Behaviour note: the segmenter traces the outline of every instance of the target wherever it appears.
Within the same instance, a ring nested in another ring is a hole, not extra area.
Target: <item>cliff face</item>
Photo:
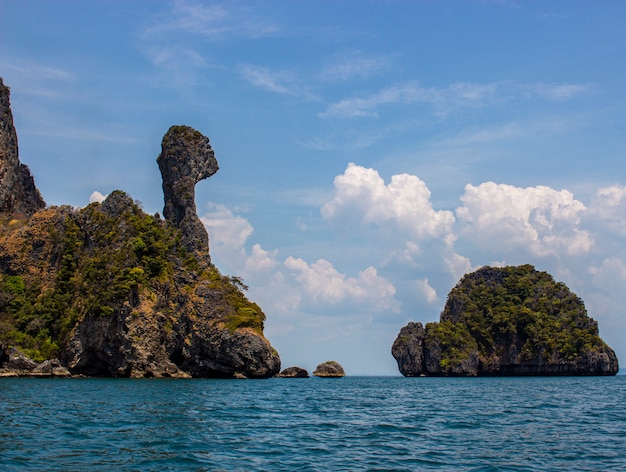
[[[280,358],[263,334],[265,315],[260,307],[245,297],[239,279],[222,275],[210,264],[207,233],[195,213],[194,184],[217,170],[217,162],[206,138],[191,128],[177,126],[193,139],[176,141],[171,128],[164,140],[164,150],[159,159],[166,195],[165,219],[144,213],[125,192],[113,191],[105,201],[78,210],[68,207],[52,207],[35,212],[30,219],[0,221],[0,372],[19,357],[6,355],[14,347],[37,362],[55,358],[73,375],[140,377],[235,377],[263,378],[280,372]]]
[[[618,361],[613,350],[600,339],[596,322],[588,316],[583,302],[563,284],[555,282],[549,274],[537,271],[530,265],[516,267],[494,268],[486,267],[463,277],[449,295],[439,323],[410,323],[402,328],[392,347],[392,353],[402,374],[406,376],[435,375],[487,376],[492,375],[615,375],[618,370]]]
[[[45,203],[35,185],[28,167],[20,163],[18,155],[18,146],[17,135],[14,127],[12,114],[10,106],[10,89],[4,85],[2,78],[0,78],[0,218],[3,214],[5,218],[20,218],[29,217],[37,211],[45,207]]]

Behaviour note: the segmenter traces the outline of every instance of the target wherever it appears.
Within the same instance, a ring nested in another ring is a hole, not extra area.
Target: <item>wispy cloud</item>
[[[252,9],[246,7],[242,4],[228,3],[228,9],[225,5],[186,0],[174,0],[166,13],[155,18],[143,31],[144,37],[170,33],[181,33],[195,35],[214,40],[235,37],[245,37],[256,38],[276,34],[279,30],[275,23],[269,21],[256,14]]]
[[[389,105],[410,105],[418,103],[432,105],[435,115],[445,115],[456,109],[475,107],[485,107],[517,100],[541,99],[548,100],[566,100],[593,90],[590,86],[582,84],[554,84],[540,83],[522,84],[506,81],[482,84],[478,83],[456,82],[444,88],[427,88],[422,86],[416,81],[399,84],[395,84],[368,95],[344,99],[330,105],[318,116],[343,118],[358,117],[377,117],[380,109]]]
[[[355,117],[376,117],[380,107],[391,104],[409,104],[417,102],[429,102],[434,99],[427,89],[423,88],[416,83],[410,83],[391,86],[368,96],[351,98],[345,99],[330,105],[324,112],[320,113],[320,117],[340,117],[344,118]]]
[[[0,69],[6,85],[11,86],[11,84],[20,84],[24,93],[41,97],[48,97],[50,98],[59,96],[58,86],[72,84],[76,79],[75,75],[67,70],[36,61],[14,57],[0,56]]]
[[[321,68],[319,76],[321,81],[330,82],[343,82],[355,79],[360,79],[367,78],[380,73],[389,68],[391,61],[390,56],[371,56],[358,52],[352,52],[333,58],[331,62]]]
[[[242,64],[237,67],[238,72],[242,78],[254,86],[275,93],[291,95],[296,94],[296,75],[288,71],[273,71],[266,67],[247,64]]]

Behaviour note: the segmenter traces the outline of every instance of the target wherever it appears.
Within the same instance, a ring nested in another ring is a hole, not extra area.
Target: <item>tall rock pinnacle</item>
[[[172,126],[164,136],[162,142],[162,151],[157,160],[161,172],[165,204],[163,213],[166,220],[182,230],[183,234],[183,242],[188,250],[208,254],[209,244],[207,231],[196,213],[195,196],[195,186],[198,182],[211,176],[217,172],[219,168],[208,138],[193,128],[186,126]]]
[[[17,134],[14,127],[13,118],[10,106],[10,89],[4,85],[2,78],[0,78],[0,214],[19,217],[29,217],[39,210],[45,207],[45,203],[36,187],[32,176],[28,167],[19,161]]]

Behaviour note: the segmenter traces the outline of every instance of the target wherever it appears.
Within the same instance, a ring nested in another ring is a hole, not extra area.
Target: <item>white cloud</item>
[[[416,176],[407,174],[394,175],[387,186],[375,169],[367,168],[350,163],[344,173],[334,179],[335,193],[333,199],[323,205],[321,212],[325,219],[337,225],[352,225],[356,219],[359,224],[373,224],[378,226],[391,225],[409,232],[412,238],[420,239],[442,237],[451,232],[455,220],[452,212],[443,210],[435,211],[430,201],[431,194],[425,183]]]
[[[438,301],[438,296],[436,291],[429,283],[429,279],[427,278],[416,281],[417,291],[421,293],[427,301],[427,302],[431,304]]]
[[[107,195],[103,195],[103,194],[97,191],[95,191],[90,195],[89,202],[90,203],[92,203],[96,202],[100,203],[104,201],[106,199]]]
[[[149,58],[153,65],[173,69],[181,68],[187,70],[193,67],[200,67],[206,65],[206,60],[200,53],[188,47],[172,46],[168,45],[163,47],[155,47],[147,50]]]
[[[247,81],[256,87],[275,93],[291,95],[295,93],[294,84],[296,78],[293,73],[286,71],[271,71],[268,67],[257,66],[249,64],[240,64],[237,69],[240,75]]]
[[[241,37],[256,38],[276,34],[278,30],[276,25],[256,15],[254,11],[246,7],[241,7],[235,4],[229,4],[229,8],[216,4],[196,1],[182,0],[175,0],[165,14],[153,19],[153,23],[144,30],[144,36],[152,36],[165,33],[197,35],[212,40],[218,40],[228,37]]]
[[[254,244],[252,248],[252,253],[246,260],[244,269],[246,274],[267,272],[275,268],[280,263],[276,258],[278,251],[276,250],[269,252],[265,250],[258,244]]]
[[[474,269],[471,264],[470,259],[453,251],[443,256],[443,262],[447,270],[452,276],[454,280],[458,280],[464,275],[470,272]]]
[[[348,300],[355,302],[360,305],[366,305],[380,309],[397,309],[396,303],[394,299],[395,289],[391,283],[377,274],[377,270],[371,266],[360,272],[356,278],[349,277],[337,271],[330,262],[321,259],[310,265],[300,258],[289,257],[285,261],[284,266],[296,273],[296,279],[315,302],[335,304]]]
[[[592,89],[590,86],[582,84],[556,84],[534,83],[536,84],[522,85],[520,86],[520,90],[528,96],[531,97],[537,96],[548,100],[557,101],[567,100],[568,99],[582,94],[589,93]]]
[[[289,257],[282,263],[277,260],[278,250],[267,251],[258,244],[253,244],[250,255],[246,250],[245,245],[253,230],[252,225],[244,218],[235,214],[231,209],[219,204],[210,204],[207,211],[201,218],[209,233],[211,253],[216,264],[230,273],[241,275],[247,282],[254,281],[255,289],[250,291],[263,300],[267,300],[270,309],[283,313],[296,310],[302,302],[330,305],[342,303],[355,303],[360,307],[367,306],[368,309],[393,310],[397,309],[397,303],[394,299],[395,288],[389,281],[379,276],[375,268],[369,267],[359,273],[357,277],[348,277],[335,269],[330,262],[321,259],[310,265],[300,258]],[[292,278],[291,273],[297,274]]]
[[[541,83],[523,84],[506,81],[482,84],[478,83],[457,82],[443,88],[423,87],[414,81],[392,85],[374,93],[358,97],[347,98],[329,105],[326,110],[320,113],[320,117],[335,117],[339,118],[362,117],[377,117],[379,108],[389,105],[408,105],[420,103],[433,105],[435,114],[444,116],[456,109],[482,107],[517,100],[541,99],[548,100],[565,100],[589,91],[590,87],[578,84],[549,84]]]
[[[478,245],[493,252],[494,254],[513,249],[523,249],[538,257],[563,254],[574,255],[589,252],[593,244],[592,236],[586,231],[579,228],[580,220],[586,209],[582,202],[575,200],[572,193],[566,190],[559,191],[545,186],[522,188],[487,181],[478,186],[466,185],[464,195],[460,198],[464,205],[456,209],[457,216],[464,226],[463,234]]]
[[[334,81],[348,81],[357,78],[366,78],[376,74],[385,69],[389,66],[390,61],[388,56],[369,56],[356,52],[352,52],[335,59],[335,62],[322,68],[320,75],[322,80],[331,82]]]
[[[626,235],[626,186],[616,184],[611,186],[600,188],[597,192],[590,207],[590,211],[592,218],[597,218],[604,225],[616,232],[622,235]]]
[[[366,97],[360,97],[345,99],[330,105],[324,112],[320,113],[320,117],[337,117],[341,118],[358,117],[376,117],[378,108],[384,105],[395,104],[408,104],[418,102],[431,102],[433,98],[432,92],[419,86],[417,83],[411,82],[411,83],[396,85],[388,87],[376,93]]]
[[[245,244],[248,238],[253,232],[253,227],[245,218],[235,215],[230,209],[223,205],[217,204],[209,204],[207,212],[203,214],[200,218],[206,227],[209,234],[209,241],[211,254],[217,253],[219,260],[231,270],[245,267],[247,256],[245,249]]]
[[[626,264],[623,260],[614,257],[604,259],[599,265],[592,265],[589,269],[589,271],[592,276],[592,284],[603,291],[616,294],[624,292],[624,286],[626,286]]]

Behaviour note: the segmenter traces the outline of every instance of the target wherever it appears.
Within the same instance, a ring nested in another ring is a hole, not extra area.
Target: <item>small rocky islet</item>
[[[318,365],[313,373],[313,375],[317,377],[328,378],[337,378],[344,377],[345,373],[343,368],[337,361],[331,360],[322,363]]]

